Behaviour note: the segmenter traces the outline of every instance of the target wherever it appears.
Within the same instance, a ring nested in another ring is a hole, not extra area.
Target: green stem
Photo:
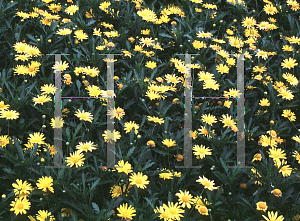
[[[170,170],[170,166],[169,155],[169,146],[168,149],[168,162],[169,168]]]
[[[188,218],[189,217],[192,211],[195,207],[195,206],[199,200],[200,198],[199,196],[199,198],[195,203],[191,210],[190,209],[190,213],[188,214]],[[205,188],[204,187],[200,195],[201,197],[203,193]]]
[[[8,121],[8,137],[9,135],[9,119]]]
[[[297,128],[296,127],[293,123],[292,120],[291,122],[297,131],[299,129]]]

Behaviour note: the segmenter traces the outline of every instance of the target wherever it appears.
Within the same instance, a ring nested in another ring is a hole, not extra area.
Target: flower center
[[[189,201],[189,197],[187,196],[182,196],[182,201],[186,203]]]
[[[24,207],[23,203],[18,203],[17,208],[19,210],[23,210],[24,208]]]
[[[138,177],[135,181],[135,183],[140,184],[142,184],[142,180],[139,178]]]

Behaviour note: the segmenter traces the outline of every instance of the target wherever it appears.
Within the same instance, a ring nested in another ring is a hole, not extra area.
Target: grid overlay
[[[191,102],[192,98],[197,99],[207,99],[205,98],[214,99],[218,99],[223,98],[230,99],[227,97],[192,97],[191,86],[191,55],[199,55],[197,54],[187,54],[175,54],[178,55],[185,55],[186,72],[185,79],[185,94],[184,92],[185,100],[184,128],[184,166],[174,166],[177,168],[201,168],[201,166],[192,166],[192,137],[190,136],[190,132],[192,129],[192,125]],[[237,90],[243,94],[236,98],[237,100],[237,129],[238,127],[237,136],[237,166],[227,166],[230,168],[252,168],[249,166],[245,166],[245,137],[244,132],[245,128],[244,119],[245,109],[244,104],[245,100],[244,95],[244,54],[237,54]],[[234,55],[233,53],[228,55]]]
[[[191,104],[192,98],[197,99],[207,99],[205,98],[214,99],[219,99],[224,98],[231,99],[228,97],[192,97],[191,82],[192,82],[191,73],[191,55],[199,55],[197,54],[175,54],[178,55],[185,55],[186,72],[185,77],[185,89],[184,93],[185,99],[184,130],[184,166],[174,166],[177,168],[201,168],[201,166],[192,166],[192,138],[189,133],[192,129],[192,123]],[[244,132],[245,128],[244,119],[245,110],[244,103],[244,54],[238,54],[237,63],[237,90],[242,92],[242,96],[235,98],[230,98],[233,99],[237,99],[237,129],[238,127],[237,136],[237,166],[229,166],[229,168],[252,168],[249,166],[245,166],[245,141]],[[44,166],[47,168],[70,168],[72,167],[62,165],[62,160],[63,156],[62,149],[62,128],[59,121],[62,117],[62,103],[61,99],[65,99],[69,98],[74,99],[82,98],[80,99],[102,98],[100,97],[61,97],[61,72],[60,68],[55,71],[55,85],[57,88],[54,99],[55,103],[55,111],[54,145],[57,149],[58,153],[54,155],[54,166]],[[114,118],[111,119],[107,114],[107,166],[100,166],[97,168],[124,168],[122,167],[114,167],[115,161],[115,152],[114,129]],[[114,95],[114,55],[123,55],[121,54],[97,54],[100,55],[104,55],[108,56],[107,67],[107,91],[112,91]],[[114,110],[114,96],[107,96],[107,110]],[[61,55],[71,55],[69,54],[45,54],[48,55],[55,55],[55,62],[61,62]]]
[[[55,87],[57,87],[55,94],[54,100],[55,104],[54,103],[55,110],[54,117],[55,121],[54,136],[54,145],[58,152],[54,156],[54,166],[44,166],[47,168],[70,168],[72,167],[62,165],[63,152],[62,151],[62,129],[60,121],[59,121],[62,117],[62,103],[61,99],[65,99],[69,98],[76,99],[82,98],[83,99],[98,98],[96,97],[61,97],[61,70],[60,68],[57,70],[55,70]],[[122,167],[115,167],[115,152],[114,129],[114,117],[111,119],[107,114],[107,166],[100,166],[97,168],[124,168]],[[107,91],[112,91],[112,95],[114,95],[114,55],[124,55],[122,54],[97,54],[100,55],[107,55]],[[114,110],[114,96],[107,96],[107,110]],[[45,54],[48,55],[55,55],[55,62],[61,62],[61,55],[71,55],[69,54]]]

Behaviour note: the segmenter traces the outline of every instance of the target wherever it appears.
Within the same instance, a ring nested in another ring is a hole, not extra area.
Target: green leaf
[[[5,173],[10,174],[16,175],[15,174],[15,172],[10,168],[4,168],[2,169]]]
[[[24,155],[21,145],[19,143],[19,141],[17,141],[16,137],[13,136],[13,139],[17,148],[18,153],[21,159],[24,160],[25,158],[24,159]]]
[[[127,154],[127,158],[129,158],[133,153],[136,147],[132,147],[128,152]],[[131,132],[132,132],[132,131],[131,130]]]
[[[172,105],[172,101],[169,105],[164,108],[163,109],[161,112],[162,117],[165,117],[166,112],[171,108],[173,104]]]
[[[124,110],[129,108],[131,105],[135,103],[134,97],[133,99],[132,99],[127,103],[123,106],[123,108]]]
[[[89,26],[93,25],[96,21],[97,20],[92,20],[94,19],[90,20],[87,24],[87,26]]]
[[[94,183],[93,181],[91,188],[90,186],[90,191],[94,189],[99,183],[101,179],[99,177]]]
[[[36,153],[37,152],[38,144],[36,143],[35,142],[34,147],[31,151],[30,155],[30,159],[33,159],[33,157]]]
[[[59,168],[58,175],[58,180],[61,180],[64,176],[64,168],[60,169]]]
[[[83,172],[82,174],[82,180],[83,188],[85,191],[85,176]]]
[[[172,202],[173,196],[173,195],[169,190],[168,195],[168,201],[171,202]]]
[[[220,158],[220,161],[223,167],[226,172],[227,175],[228,173],[228,168],[225,164],[222,158]]]
[[[72,211],[71,215],[72,213],[72,217],[73,221],[78,221],[78,217],[76,213],[74,212],[76,211]]]
[[[159,36],[164,37],[171,39],[174,39],[174,37],[164,33],[159,33]]]
[[[19,2],[12,2],[14,3],[9,3],[7,7],[3,10],[2,11],[1,13],[5,13],[4,12],[12,7],[18,3]]]
[[[76,84],[79,94],[79,96],[81,96],[81,92],[80,88],[81,86],[81,82],[78,80],[76,80]]]
[[[66,133],[68,140],[69,142],[71,138],[70,131],[69,127],[66,128]]]
[[[149,198],[145,197],[144,198],[154,211],[155,208],[154,207],[154,204]],[[155,199],[157,199],[156,197]]]
[[[92,202],[92,206],[95,211],[95,212],[97,215],[101,212],[100,211],[99,207],[96,203]]]
[[[133,141],[135,132],[135,128],[133,127],[129,134],[130,142],[131,144]]]
[[[168,152],[161,150],[157,149],[153,149],[154,152],[158,153],[164,155],[162,156],[168,155]],[[169,155],[170,155],[170,154],[169,153]]]
[[[151,162],[151,160],[148,160],[148,161],[144,167],[142,169],[142,173],[144,171],[153,165],[155,162]]]
[[[28,38],[32,40],[35,44],[38,44],[38,42],[32,35],[28,34],[26,34]]]
[[[143,115],[142,121],[140,125],[140,127],[141,129],[144,124],[147,117],[146,115]]]
[[[250,207],[248,208],[251,208],[251,210],[255,211],[255,210],[252,206],[247,200],[242,197],[239,198],[242,199],[245,203],[246,204]],[[240,204],[244,205],[241,203],[240,203]]]

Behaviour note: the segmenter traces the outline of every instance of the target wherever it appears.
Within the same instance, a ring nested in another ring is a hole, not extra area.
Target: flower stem
[[[8,137],[9,135],[9,120],[8,122]]]
[[[203,193],[205,188],[203,188],[203,189],[198,200],[194,203],[194,205],[190,211],[190,213],[188,214],[188,218],[189,216],[194,208],[195,208],[195,206],[199,200]]]

